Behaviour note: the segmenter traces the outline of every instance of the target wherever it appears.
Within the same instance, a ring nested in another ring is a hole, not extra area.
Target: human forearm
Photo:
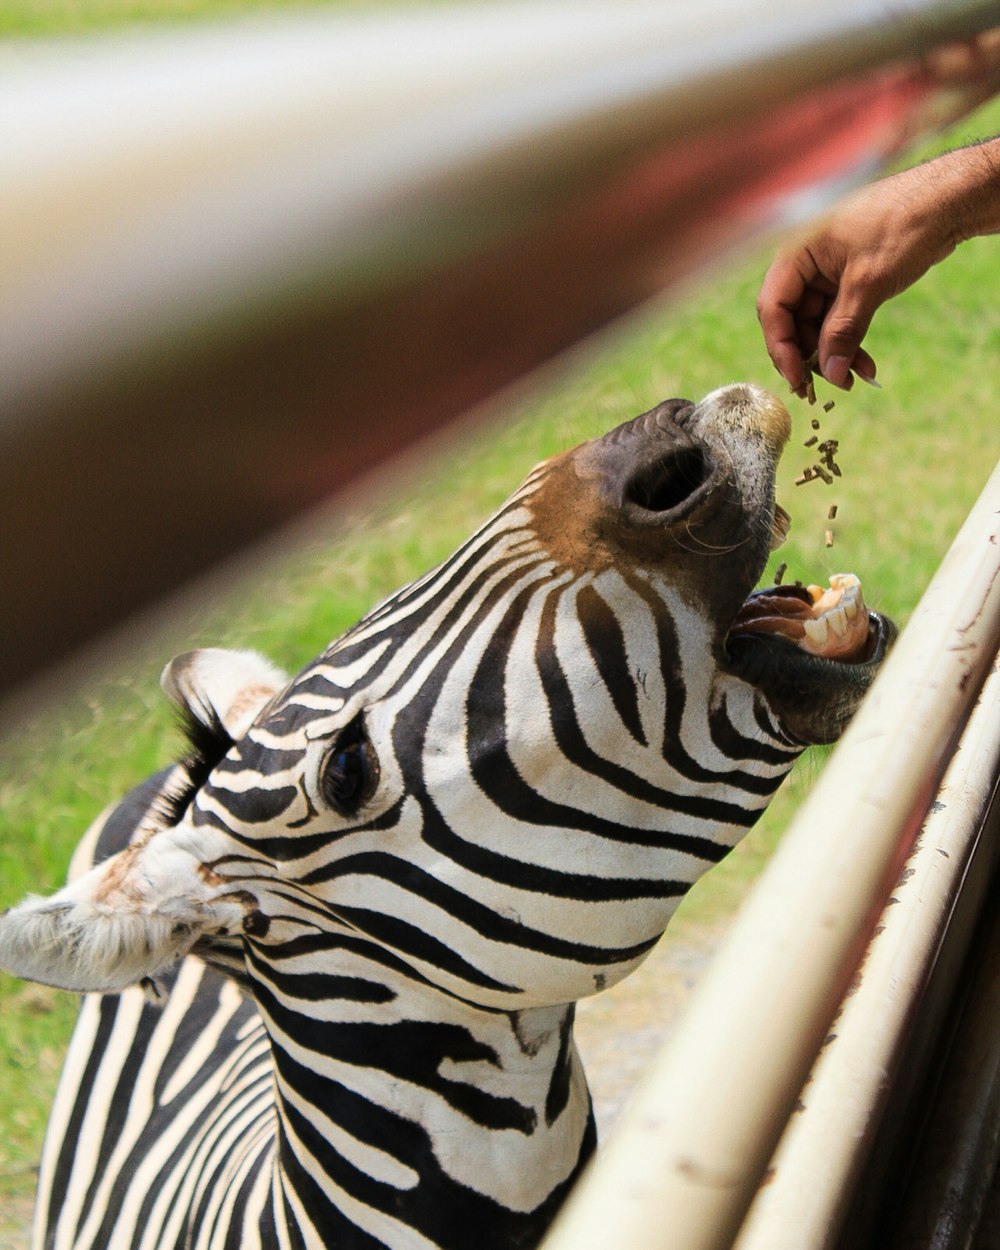
[[[1000,231],[1000,137],[941,156],[861,189],[806,235],[782,250],[769,269],[758,296],[758,313],[771,359],[793,388],[801,389],[805,358],[816,352],[821,373],[836,386],[851,387],[852,372],[873,379],[875,363],[860,345],[879,306],[914,283],[965,239]]]
[[[1000,136],[951,152],[930,163],[930,167],[940,173],[949,190],[949,198],[955,210],[955,243],[974,237],[1000,232]]]

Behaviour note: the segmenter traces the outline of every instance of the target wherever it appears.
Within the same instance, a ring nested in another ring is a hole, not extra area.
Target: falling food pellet
[[[787,569],[787,562],[782,562],[777,567],[775,571],[774,580],[774,585],[780,585]]]
[[[828,515],[827,519],[832,521],[836,519],[838,510],[838,504],[832,504],[828,511]]]
[[[830,529],[825,530],[825,546],[830,549],[834,543],[833,531]]]
[[[836,476],[841,476],[841,470],[833,458],[839,448],[839,440],[830,439],[819,444],[818,450],[822,457],[822,465],[831,473]],[[824,478],[828,483],[832,480],[827,473],[823,473],[817,464],[814,468],[821,472]]]
[[[819,430],[821,423],[816,417],[811,420],[811,426],[813,430]]]
[[[808,448],[813,446],[817,444],[818,440],[818,436],[815,434],[808,439],[804,441],[803,446]]]
[[[823,411],[827,413],[831,411],[835,406],[835,401],[831,400],[823,404]]]
[[[818,350],[803,361],[803,382],[796,392],[801,397],[805,398],[810,405],[815,404],[816,398],[813,373],[818,370]]]

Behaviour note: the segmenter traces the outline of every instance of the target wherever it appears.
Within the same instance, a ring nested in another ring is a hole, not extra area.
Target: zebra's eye
[[[373,794],[378,780],[378,767],[377,758],[364,730],[361,716],[357,716],[340,734],[325,759],[321,769],[320,788],[325,801],[335,810],[346,816],[353,816]]]

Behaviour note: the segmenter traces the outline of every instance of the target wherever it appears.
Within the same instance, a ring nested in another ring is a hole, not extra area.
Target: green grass
[[[299,0],[0,0],[0,36],[26,37],[76,35],[126,25],[176,25],[191,21],[308,9],[335,9],[357,12],[386,7],[387,0],[311,0],[311,4]],[[444,4],[450,0],[390,0],[398,7],[413,3],[426,7],[428,3]]]
[[[767,257],[759,253],[731,271],[707,277],[698,296],[648,314],[569,365],[516,410],[508,409],[489,426],[470,430],[368,512],[359,512],[245,589],[191,618],[177,638],[174,650],[206,644],[250,645],[262,650],[295,670],[380,598],[442,558],[514,488],[535,461],[604,430],[669,395],[698,396],[726,381],[744,379],[783,389],[765,357],[752,304]],[[870,603],[905,621],[1000,453],[993,383],[1000,351],[1000,241],[978,240],[965,246],[917,287],[880,312],[869,340],[885,389],[820,394],[837,402],[830,415],[794,402],[795,433],[781,469],[780,496],[793,517],[793,534],[776,558],[788,562],[788,577],[819,581],[831,571],[850,569],[860,574]],[[114,679],[75,693],[4,748],[0,789],[0,907],[60,884],[73,846],[102,806],[171,757],[175,744],[170,714],[156,684],[165,653],[124,662]],[[0,1199],[29,1185],[60,1057],[76,1009],[73,996],[0,979],[0,1089]],[[735,853],[690,896],[675,922],[679,931],[712,924],[731,911],[767,857],[821,763],[816,753],[807,756],[759,825]],[[812,416],[821,417],[824,434],[840,438],[844,477],[834,488],[791,485],[809,454],[798,454]],[[970,121],[959,136],[1000,130],[1000,106]],[[839,503],[835,548],[823,546],[827,508]],[[66,6],[25,3],[0,8],[50,14]]]

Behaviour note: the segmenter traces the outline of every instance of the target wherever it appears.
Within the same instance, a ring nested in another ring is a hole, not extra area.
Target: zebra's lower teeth
[[[849,663],[865,660],[870,652],[870,629],[868,612],[863,600],[859,579],[853,574],[831,574],[829,587],[792,585],[775,586],[756,592],[745,602],[730,631],[731,637],[768,633],[783,637],[810,654]]]

